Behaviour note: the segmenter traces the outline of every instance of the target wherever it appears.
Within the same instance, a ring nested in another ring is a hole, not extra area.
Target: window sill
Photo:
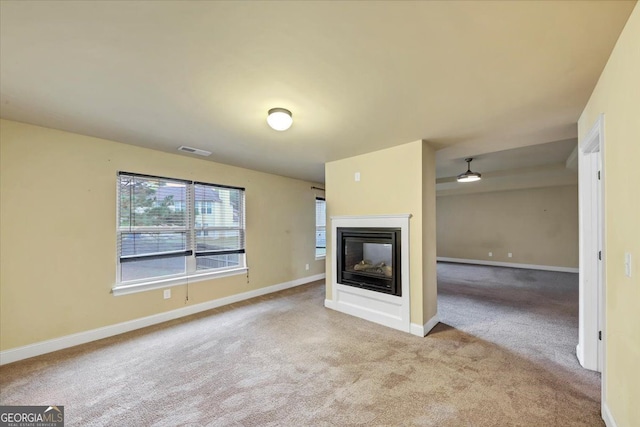
[[[178,286],[207,280],[245,274],[248,270],[247,266],[228,270],[203,273],[198,273],[187,276],[183,276],[132,284],[125,284],[117,285],[112,288],[112,292],[114,296],[119,296],[175,286]]]
[[[315,260],[325,260],[326,258],[326,256],[317,256],[316,255]]]

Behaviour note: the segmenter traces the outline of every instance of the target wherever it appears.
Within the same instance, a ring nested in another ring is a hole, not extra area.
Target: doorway
[[[584,140],[580,142],[579,153],[579,206],[580,228],[579,233],[580,245],[579,280],[580,291],[579,312],[579,342],[575,352],[583,368],[601,372],[604,378],[605,344],[605,285],[604,262],[606,254],[604,250],[604,188],[603,184],[605,177],[603,165],[604,139],[604,116],[600,115]],[[605,393],[603,379],[603,398]]]

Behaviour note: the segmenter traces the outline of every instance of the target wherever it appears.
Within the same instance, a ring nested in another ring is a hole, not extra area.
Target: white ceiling
[[[186,145],[214,152],[210,160],[318,182],[324,181],[324,162],[424,139],[438,147],[438,177],[452,176],[464,171],[464,157],[478,156],[472,165],[482,172],[510,169],[552,168],[575,144],[576,122],[633,7],[634,1],[474,2],[269,2],[15,1],[2,1],[0,8],[0,115],[5,118],[177,153],[177,146]],[[275,106],[292,110],[295,124],[286,132],[275,132],[266,125],[266,111]],[[545,147],[560,150],[539,164],[504,150],[565,140]]]

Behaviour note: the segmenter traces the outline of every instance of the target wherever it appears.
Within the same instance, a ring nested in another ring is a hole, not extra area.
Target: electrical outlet
[[[171,289],[165,289],[163,293],[164,299],[168,299],[171,298]]]
[[[624,256],[624,262],[625,274],[628,278],[632,276],[632,267],[631,254],[629,253],[625,253]]]
[[[305,270],[309,270],[309,264],[305,264]]]
[[[489,257],[492,257],[493,255],[492,251],[491,253],[490,251],[488,254]]]
[[[510,251],[508,254],[509,259],[510,258],[512,258],[512,254]]]

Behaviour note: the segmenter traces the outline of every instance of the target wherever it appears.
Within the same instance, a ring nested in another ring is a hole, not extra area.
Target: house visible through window
[[[315,231],[316,235],[316,246],[315,250],[316,258],[321,258],[326,256],[326,201],[322,198],[316,198],[316,208],[315,213],[316,221],[316,227]]]
[[[118,284],[125,285],[143,283],[174,277],[188,277],[194,274],[213,273],[245,267],[244,189],[205,183],[120,172],[118,179]]]
[[[203,215],[208,214],[212,214],[213,212],[213,203],[212,201],[204,200],[196,200],[195,203],[195,214],[197,215],[201,214]]]

